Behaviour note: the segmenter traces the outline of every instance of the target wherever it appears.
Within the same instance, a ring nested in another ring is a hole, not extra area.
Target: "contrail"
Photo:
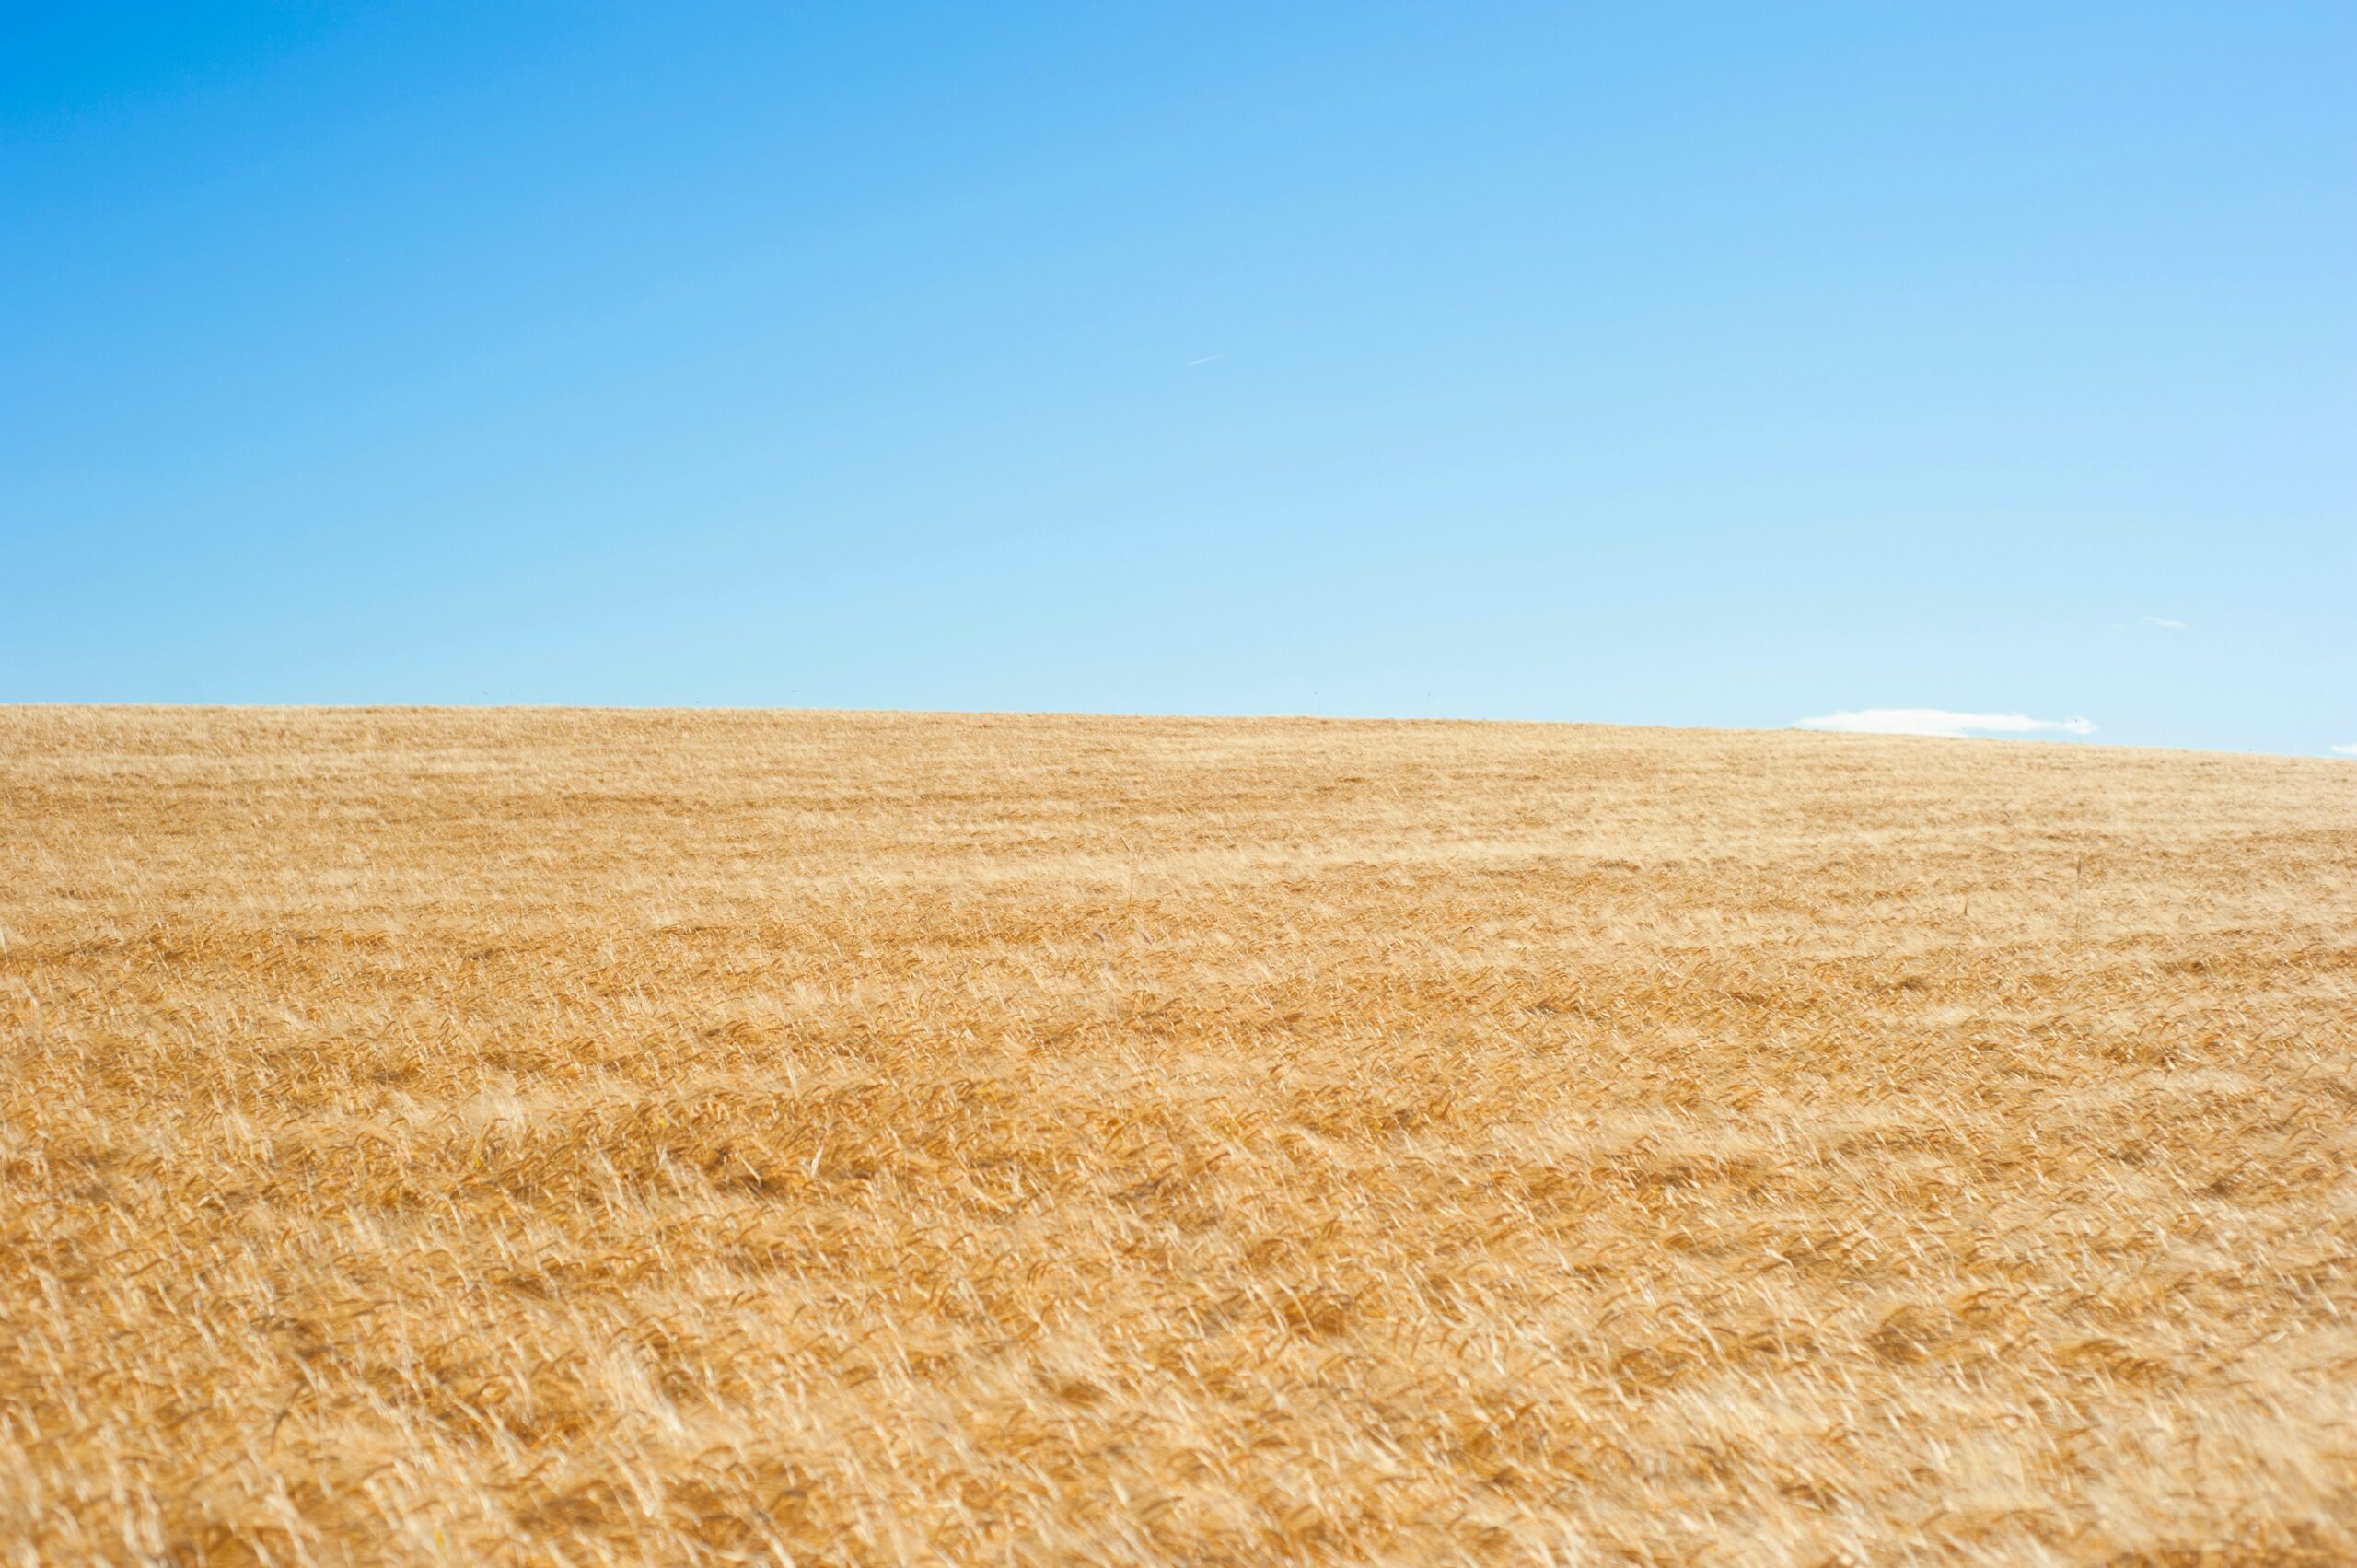
[[[1226,351],[1222,353],[1187,361],[1186,365],[1190,367],[1210,363],[1231,356],[1233,351]]]

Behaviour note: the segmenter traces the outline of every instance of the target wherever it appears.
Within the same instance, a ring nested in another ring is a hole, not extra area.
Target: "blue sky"
[[[1895,6],[6,6],[0,101],[0,701],[598,703],[1490,716],[1727,726],[1910,709],[2091,723],[2094,741],[2322,753],[2357,736],[2357,8],[2339,4]]]

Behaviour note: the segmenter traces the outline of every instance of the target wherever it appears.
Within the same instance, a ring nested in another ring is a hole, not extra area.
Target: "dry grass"
[[[0,710],[0,1562],[2328,1562],[2357,1552],[2357,766],[1989,743],[1517,726],[857,715]]]

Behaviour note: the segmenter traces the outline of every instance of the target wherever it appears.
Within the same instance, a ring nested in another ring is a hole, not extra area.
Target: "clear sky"
[[[2357,6],[2249,4],[1499,6],[5,6],[0,70],[0,700],[596,703],[1491,716],[1748,727],[1882,708],[2089,722],[2094,741],[2323,753],[2357,734]]]

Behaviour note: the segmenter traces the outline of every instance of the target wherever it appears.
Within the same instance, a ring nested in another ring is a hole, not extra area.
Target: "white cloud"
[[[2333,753],[2347,756],[2357,756],[2357,744],[2333,745],[2329,749]]]
[[[2186,623],[2181,621],[2157,615],[2148,615],[2142,617],[2143,623],[2149,626],[2169,630],[2186,630]]]
[[[1974,714],[1934,709],[1871,709],[1841,712],[1803,719],[1796,727],[1852,733],[1928,736],[1959,738],[1974,733],[2012,735],[2050,731],[2079,735],[2092,734],[2096,726],[2084,717],[2046,721],[2019,714],[1989,713]]]

